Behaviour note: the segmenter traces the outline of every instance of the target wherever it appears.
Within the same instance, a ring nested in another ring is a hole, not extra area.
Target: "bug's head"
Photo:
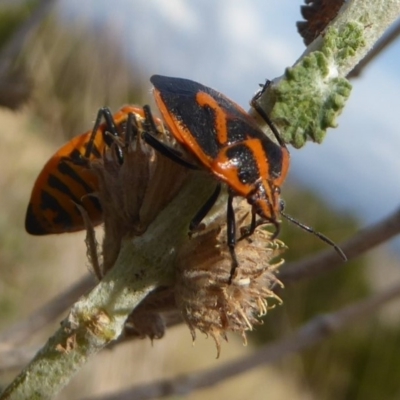
[[[280,196],[280,187],[270,182],[266,181],[263,181],[258,184],[256,189],[248,198],[248,203],[253,206],[253,211],[263,219],[271,223],[275,226],[275,232],[272,238],[276,238],[278,236],[280,229],[280,224],[281,222],[279,218],[282,207],[282,202]]]

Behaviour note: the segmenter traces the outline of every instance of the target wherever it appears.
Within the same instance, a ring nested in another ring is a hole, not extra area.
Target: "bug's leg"
[[[150,146],[154,148],[158,152],[181,166],[194,170],[200,169],[198,167],[186,161],[182,158],[182,154],[178,151],[174,149],[163,143],[155,137],[147,132],[143,132],[142,135],[143,140]]]
[[[132,113],[128,113],[128,118],[126,123],[125,142],[124,146],[126,150],[129,146],[137,136],[139,131],[136,116]]]
[[[222,184],[218,183],[214,191],[197,213],[191,221],[189,227],[189,235],[198,228],[200,224],[205,217],[209,212],[214,205],[218,198],[221,190],[221,185]]]
[[[251,105],[264,120],[272,131],[280,146],[286,148],[286,145],[281,136],[277,128],[264,110],[259,106],[258,101],[261,96],[265,91],[271,83],[271,81],[267,80],[265,84],[259,92],[255,95],[251,101]]]
[[[275,239],[279,236],[280,230],[280,222],[276,220],[269,220],[261,218],[257,220],[256,219],[256,214],[254,210],[252,210],[252,219],[249,227],[244,228],[244,229],[241,236],[238,240],[239,241],[246,238],[250,237],[259,226],[270,223],[270,224],[274,225],[275,229],[275,231],[272,235],[270,239],[270,240],[274,240]]]
[[[180,152],[160,141],[157,137],[159,134],[155,123],[149,106],[145,105],[143,109],[145,116],[145,129],[143,133],[142,132],[142,137],[147,144],[166,157],[184,167],[195,170],[199,169],[198,167],[189,162],[184,160],[182,157],[183,156]]]
[[[235,251],[236,239],[236,226],[235,215],[233,207],[233,194],[229,193],[227,204],[227,242],[231,256],[232,261],[230,275],[229,279],[229,283],[231,283],[235,272],[238,266],[237,256]]]
[[[250,225],[250,227],[247,227],[243,228],[242,233],[241,231],[242,234],[238,240],[239,241],[240,241],[252,235],[257,227],[261,224],[265,222],[261,220],[257,222],[256,219],[256,215],[257,215],[254,209],[252,207],[252,217]]]
[[[119,134],[114,120],[111,111],[108,107],[103,107],[99,109],[91,135],[87,145],[84,157],[88,159],[92,153],[94,148],[94,141],[96,136],[98,132],[99,127],[103,118],[105,120],[107,127],[107,132],[111,133],[112,136],[117,137],[119,136]],[[116,154],[118,160],[121,165],[123,161],[123,157],[122,150],[117,146]],[[104,140],[110,147],[113,143],[113,140],[105,134],[104,136]]]
[[[144,115],[145,121],[145,131],[151,132],[154,136],[158,136],[159,132],[158,130],[155,122],[149,105],[144,105],[143,108]]]

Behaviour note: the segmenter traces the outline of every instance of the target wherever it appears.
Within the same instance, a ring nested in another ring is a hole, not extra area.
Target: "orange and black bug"
[[[155,75],[151,77],[156,103],[167,126],[173,136],[202,166],[213,174],[221,182],[225,183],[229,189],[227,208],[227,240],[233,260],[232,275],[237,265],[235,252],[236,236],[235,216],[232,203],[234,196],[244,196],[252,207],[252,223],[245,236],[251,235],[258,225],[269,222],[275,226],[274,238],[279,234],[280,215],[283,215],[305,229],[316,234],[323,240],[334,246],[337,251],[345,258],[343,252],[332,242],[324,236],[301,224],[282,213],[283,203],[280,198],[281,187],[285,180],[288,172],[290,161],[289,153],[277,130],[263,111],[257,108],[257,110],[269,125],[276,138],[276,142],[266,136],[248,113],[235,103],[217,91],[191,80]],[[214,204],[220,192],[220,182],[211,197],[194,218],[190,228],[194,230]],[[256,221],[257,214],[261,220]]]
[[[88,162],[100,158],[106,148],[111,146],[114,141],[113,136],[119,136],[123,134],[130,114],[145,119],[143,108],[126,106],[113,115],[107,107],[99,110],[93,129],[74,138],[61,147],[47,162],[35,182],[26,214],[25,227],[27,232],[34,235],[40,235],[78,231],[85,228],[82,216],[75,204],[81,205],[86,211],[94,226],[102,222],[102,209],[97,197],[90,195],[98,191],[98,182],[96,176],[88,167]],[[117,157],[121,160],[122,154],[117,147]],[[101,123],[103,117],[105,122]]]

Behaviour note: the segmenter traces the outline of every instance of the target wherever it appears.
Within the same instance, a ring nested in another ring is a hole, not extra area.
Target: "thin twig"
[[[272,363],[292,353],[298,352],[315,345],[330,336],[363,317],[371,315],[382,306],[400,295],[400,282],[394,286],[365,300],[350,305],[334,313],[322,315],[313,319],[287,338],[269,344],[257,349],[250,355],[242,357],[233,362],[231,361],[220,367],[184,375],[171,379],[160,380],[149,384],[139,385],[125,391],[108,395],[93,397],[85,400],[141,400],[159,398],[169,396],[182,396],[197,390],[210,387],[235,376],[251,370],[259,366]]]
[[[11,346],[11,340],[6,344],[7,348],[0,343],[0,373],[7,373],[14,370],[19,370],[25,366],[30,361],[40,348],[39,346],[16,346],[15,342]],[[136,333],[129,331],[115,341],[110,343],[106,348],[112,349],[122,343],[133,340],[142,339],[142,336]],[[167,329],[182,323],[183,321],[180,311],[176,310],[169,313],[166,318],[165,325]],[[24,332],[23,336],[25,336],[29,331],[24,328]],[[71,304],[68,305],[70,308]]]
[[[87,292],[95,286],[95,282],[92,276],[86,276],[78,282],[74,284],[66,290],[52,299],[46,304],[37,310],[25,319],[18,322],[0,333],[0,348],[3,349],[17,346],[25,341],[35,333],[54,320],[71,307],[72,304],[82,295]],[[0,359],[3,361],[3,355],[1,351],[1,355]],[[1,361],[0,368],[4,367],[3,366]]]

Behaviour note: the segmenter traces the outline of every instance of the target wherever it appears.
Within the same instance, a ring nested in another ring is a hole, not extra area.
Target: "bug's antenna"
[[[327,237],[321,233],[316,231],[310,227],[301,223],[292,217],[286,214],[281,210],[280,214],[285,218],[302,229],[308,232],[313,234],[326,243],[332,246],[344,261],[347,261],[347,256],[346,256],[341,248],[331,240]]]

